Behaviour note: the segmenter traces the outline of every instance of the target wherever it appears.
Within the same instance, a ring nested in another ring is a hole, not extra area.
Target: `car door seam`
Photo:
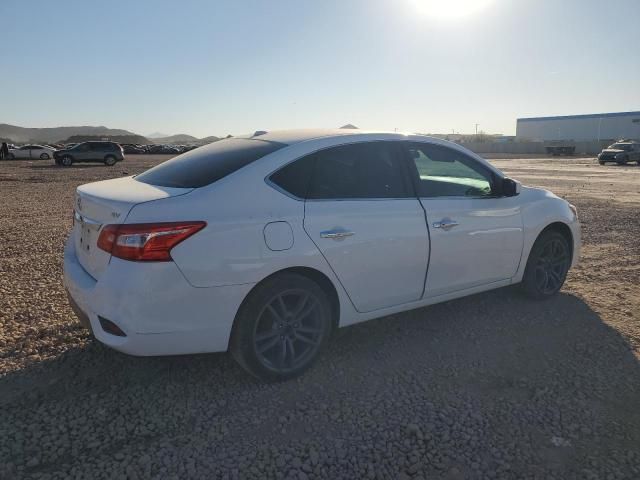
[[[365,312],[361,312],[356,306],[344,285],[331,264],[315,241],[309,233],[306,228],[306,207],[307,199],[303,203],[303,219],[302,226],[304,231],[308,237],[312,242],[318,251],[325,261],[327,265],[332,272],[345,293],[347,297],[351,303],[355,311],[359,313],[367,313]]]

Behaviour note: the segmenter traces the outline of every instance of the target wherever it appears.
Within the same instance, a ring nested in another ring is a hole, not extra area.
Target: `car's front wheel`
[[[8,160],[13,160],[15,159],[15,155],[11,153],[9,153],[7,157]]]
[[[112,156],[113,155],[109,155],[105,157],[104,161],[105,165],[110,166],[110,167],[115,165],[117,161],[116,157]]]
[[[47,153],[43,153],[40,155],[40,159],[44,160],[48,160],[50,157]]]
[[[313,364],[328,339],[332,329],[332,312],[330,303],[324,291],[312,279],[293,273],[284,273],[266,280],[251,292],[239,310],[235,320],[230,345],[230,351],[239,364],[251,374],[265,381],[274,381],[290,379],[304,372]]]
[[[526,267],[522,285],[523,292],[534,299],[548,299],[559,292],[564,283],[571,264],[571,250],[566,238],[560,233],[556,231],[547,231],[540,235],[532,247]]]
[[[66,155],[61,158],[60,162],[62,166],[69,167],[73,164],[73,159],[71,156],[67,155]]]

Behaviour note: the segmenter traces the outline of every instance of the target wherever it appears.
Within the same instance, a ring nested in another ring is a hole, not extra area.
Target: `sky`
[[[477,128],[488,133],[515,134],[516,118],[523,117],[640,110],[640,47],[638,43],[640,0],[277,0],[107,0],[0,0],[0,122],[29,127],[104,125],[145,135],[153,132],[191,134],[199,137],[288,128],[334,128],[350,122],[363,129],[409,131],[427,133],[472,133]],[[447,11],[447,7],[458,2],[458,11]]]

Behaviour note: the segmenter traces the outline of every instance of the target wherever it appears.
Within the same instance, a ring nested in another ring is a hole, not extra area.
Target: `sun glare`
[[[495,0],[411,0],[419,12],[426,15],[438,18],[449,19],[458,18],[471,15],[480,11],[486,8],[492,4]]]

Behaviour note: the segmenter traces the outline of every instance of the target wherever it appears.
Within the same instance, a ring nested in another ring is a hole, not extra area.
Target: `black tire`
[[[54,160],[55,164],[56,165],[60,166],[61,164],[61,160],[59,158],[55,158]]]
[[[333,324],[330,301],[324,291],[313,281],[306,277],[291,273],[283,273],[268,279],[254,289],[244,301],[236,316],[230,342],[230,352],[238,363],[248,372],[261,380],[269,382],[287,380],[302,374],[315,362],[330,336]]]
[[[601,161],[599,161],[599,163],[601,166],[605,164],[605,162]]]
[[[558,293],[562,287],[571,264],[571,250],[566,238],[557,231],[550,230],[543,233],[539,236],[530,252],[521,286],[524,293],[531,298],[542,300],[550,298]]]
[[[112,155],[107,155],[104,160],[104,164],[111,167],[115,165],[117,161],[116,157]]]
[[[51,159],[50,158],[50,157],[47,153],[43,153],[40,155],[40,159],[45,160]]]
[[[69,167],[72,166],[73,162],[73,158],[69,155],[66,155],[62,157],[60,161],[60,164],[65,167]]]
[[[619,165],[626,165],[628,161],[628,157],[625,157],[619,161],[618,162]]]
[[[9,153],[7,157],[7,160],[13,160],[15,159],[15,155],[11,153]]]

